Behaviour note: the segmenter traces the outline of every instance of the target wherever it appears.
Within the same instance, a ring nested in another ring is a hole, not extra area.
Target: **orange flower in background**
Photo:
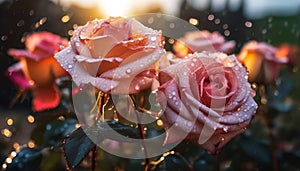
[[[151,87],[155,73],[153,69],[154,64],[159,60],[160,56],[165,53],[162,46],[162,37],[161,32],[146,27],[136,20],[132,18],[115,17],[111,17],[107,19],[97,19],[90,21],[85,25],[81,26],[74,30],[74,34],[71,40],[71,45],[55,55],[55,57],[65,69],[69,72],[77,86],[84,86],[90,84],[104,92],[127,94],[137,93],[144,89]]]
[[[280,68],[280,64],[284,64],[288,62],[288,58],[285,56],[279,56],[277,55],[278,49],[266,43],[261,42],[261,43],[255,41],[251,41],[244,45],[239,55],[238,56],[239,61],[244,65],[245,65],[249,73],[249,80],[250,82],[261,83],[270,83],[274,81],[275,81],[278,76]]]
[[[284,44],[283,44],[278,47],[278,51],[276,52],[276,56],[279,57],[285,56],[288,57],[289,62],[288,60],[289,65],[294,66],[298,64],[300,59],[300,50],[298,46],[294,45],[291,45],[286,43]]]
[[[235,41],[226,41],[222,35],[221,35],[217,32],[212,32],[212,33],[206,30],[202,30],[204,31],[195,31],[186,33],[183,38],[181,38],[174,44],[173,48],[176,53],[177,57],[182,57],[186,56],[190,53],[197,52],[205,51],[212,52],[218,52],[216,51],[227,53],[233,52],[232,51],[235,46]]]
[[[54,54],[60,50],[68,45],[68,41],[64,39],[57,35],[47,32],[38,32],[30,35],[26,37],[25,42],[26,50],[13,49],[9,49],[8,54],[19,60],[19,62],[8,69],[8,76],[12,82],[18,85],[22,89],[32,89],[33,95],[33,109],[36,111],[40,111],[56,107],[59,103],[60,99],[60,96],[57,85],[55,83],[55,79],[63,76],[67,75],[67,73],[54,58]]]

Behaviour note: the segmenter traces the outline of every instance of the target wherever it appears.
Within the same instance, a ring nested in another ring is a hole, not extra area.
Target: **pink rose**
[[[26,37],[25,42],[26,50],[9,49],[8,54],[21,61],[8,69],[8,77],[23,90],[28,89],[32,89],[33,95],[33,110],[38,111],[56,107],[59,103],[60,99],[60,95],[57,87],[55,83],[55,79],[63,76],[67,75],[67,73],[54,58],[54,54],[62,48],[67,46],[68,42],[66,39],[62,39],[60,36],[47,32],[37,32],[39,33],[34,33]]]
[[[72,77],[74,82],[79,86],[90,84],[104,92],[117,93],[137,93],[141,90],[150,87],[155,74],[154,70],[150,69],[164,52],[162,45],[162,37],[161,33],[146,27],[134,19],[130,18],[119,18],[112,18],[96,20],[91,21],[75,30],[71,42],[71,46],[62,51],[55,56],[59,63],[69,72]]]
[[[233,49],[235,46],[235,41],[225,41],[224,37],[217,32],[212,32],[211,34],[208,30],[204,30],[202,31],[195,31],[186,33],[185,36],[177,41],[176,42],[173,47],[175,52],[178,57],[182,57],[186,56],[190,53],[197,52],[205,51],[214,52],[218,51],[226,53],[230,53]]]
[[[245,131],[246,127],[251,120],[257,107],[257,105],[252,97],[252,90],[247,80],[247,73],[245,69],[237,60],[234,55],[228,56],[223,53],[211,53],[206,52],[202,53],[195,53],[184,59],[161,70],[159,74],[159,81],[161,85],[158,90],[158,100],[163,107],[165,107],[164,113],[160,117],[164,124],[167,135],[164,143],[176,143],[184,138],[198,144],[210,153],[214,154],[219,150],[230,140],[235,136]]]
[[[249,73],[249,80],[250,82],[261,83],[270,83],[275,81],[278,76],[280,68],[280,64],[283,64],[288,62],[288,58],[285,56],[277,56],[276,54],[278,50],[278,49],[266,43],[260,42],[262,43],[254,42],[256,41],[251,41],[244,45],[241,51],[238,56],[239,61],[244,65],[245,65]]]

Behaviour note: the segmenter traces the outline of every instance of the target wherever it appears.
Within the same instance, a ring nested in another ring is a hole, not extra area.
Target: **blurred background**
[[[254,40],[266,42],[275,46],[285,43],[300,46],[300,0],[200,0],[104,0],[0,0],[0,132],[0,150],[2,157],[0,163],[6,158],[4,154],[9,152],[13,146],[17,146],[23,144],[28,144],[28,146],[35,146],[34,142],[30,138],[31,131],[35,126],[35,119],[31,113],[31,99],[30,95],[17,101],[11,109],[10,105],[18,92],[18,88],[14,85],[6,78],[5,73],[8,67],[17,61],[7,55],[8,48],[16,48],[20,49],[24,48],[24,36],[37,31],[48,31],[59,35],[68,38],[72,36],[74,28],[96,18],[104,18],[110,16],[129,16],[147,13],[163,13],[175,16],[187,21],[201,30],[218,31],[228,40],[234,40],[238,43],[234,53],[239,51],[244,43],[250,40]],[[286,127],[294,132],[287,135],[295,137],[286,137],[286,141],[292,140],[296,139],[300,132],[299,128],[294,128],[292,122],[286,121]],[[297,102],[291,116],[293,123],[300,123],[300,117],[295,115],[300,115],[300,106]],[[261,127],[257,123],[257,131]],[[297,154],[300,158],[300,148]]]

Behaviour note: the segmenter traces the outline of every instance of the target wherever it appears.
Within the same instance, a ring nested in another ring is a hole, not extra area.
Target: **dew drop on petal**
[[[131,69],[127,69],[126,72],[128,74],[129,74],[133,71]]]
[[[139,91],[140,89],[140,87],[137,83],[134,88],[135,88],[135,90]]]
[[[158,39],[155,37],[151,37],[151,39],[150,37],[151,41],[156,41]]]

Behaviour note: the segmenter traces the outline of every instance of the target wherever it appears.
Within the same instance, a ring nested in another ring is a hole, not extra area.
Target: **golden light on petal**
[[[14,122],[13,119],[9,118],[10,119],[7,119],[6,123],[8,123],[6,124],[10,126],[13,125]]]
[[[62,17],[61,20],[63,23],[67,23],[70,19],[70,16],[66,15]]]
[[[34,148],[35,146],[35,145],[34,141],[30,140],[27,144],[29,148]]]
[[[195,18],[190,18],[189,21],[190,24],[195,25],[195,26],[199,24],[199,21]]]
[[[6,129],[4,129],[0,132],[5,136],[8,137],[8,138],[12,136],[12,132],[8,129],[4,128]]]
[[[159,126],[163,126],[163,124],[162,120],[158,119],[156,122],[157,125]]]
[[[29,123],[34,123],[35,121],[35,119],[32,115],[28,115],[27,120]]]

